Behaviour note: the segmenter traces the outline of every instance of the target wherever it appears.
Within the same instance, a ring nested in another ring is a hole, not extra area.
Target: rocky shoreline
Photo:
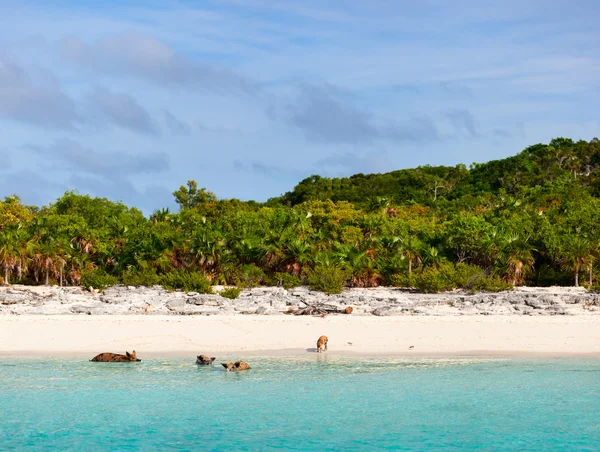
[[[600,294],[587,291],[583,288],[552,287],[548,288],[518,288],[507,292],[473,294],[462,292],[435,294],[414,293],[403,289],[385,287],[362,289],[349,289],[338,295],[328,295],[301,287],[288,290],[277,287],[262,287],[244,290],[237,299],[231,300],[217,294],[211,295],[168,291],[159,286],[149,287],[116,286],[108,288],[100,293],[88,291],[78,287],[51,287],[9,286],[0,288],[0,315],[174,315],[178,316],[201,315],[281,315],[311,305],[325,304],[341,312],[330,315],[342,315],[345,308],[352,307],[352,316],[441,316],[514,315],[518,316],[591,315],[600,315]]]

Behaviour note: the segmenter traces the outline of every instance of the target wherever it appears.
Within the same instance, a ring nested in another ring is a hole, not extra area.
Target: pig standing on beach
[[[327,346],[328,340],[327,336],[320,336],[317,342],[317,350],[316,348],[317,353],[324,352],[322,351],[327,351]]]

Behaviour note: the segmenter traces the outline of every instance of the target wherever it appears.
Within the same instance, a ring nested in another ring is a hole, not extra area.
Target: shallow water
[[[80,358],[0,358],[0,450],[376,450],[600,450],[600,359],[559,358],[549,359],[462,358],[386,358],[368,359],[314,354],[287,358],[251,357],[251,371],[227,374],[220,365],[198,367],[188,358],[155,358],[136,363],[92,363]]]

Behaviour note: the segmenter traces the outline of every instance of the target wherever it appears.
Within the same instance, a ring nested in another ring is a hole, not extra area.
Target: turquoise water
[[[80,358],[0,358],[0,450],[289,450],[600,450],[600,359],[508,359],[496,358],[366,359],[315,355],[284,358],[248,358],[253,369],[243,373],[225,373],[220,366],[197,367],[191,358],[144,359],[141,363],[92,363]]]

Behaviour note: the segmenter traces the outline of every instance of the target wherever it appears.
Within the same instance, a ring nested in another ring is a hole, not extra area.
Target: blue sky
[[[218,197],[263,200],[280,195],[311,174],[334,176],[387,171],[418,166],[480,162],[514,155],[527,146],[561,136],[588,140],[600,134],[600,1],[455,1],[309,1],[228,0],[216,2],[184,1],[53,1],[43,2],[0,0],[0,197],[15,193],[28,203],[45,205],[69,189],[124,202],[148,212],[165,206],[174,207],[172,192],[191,178],[216,193]]]

